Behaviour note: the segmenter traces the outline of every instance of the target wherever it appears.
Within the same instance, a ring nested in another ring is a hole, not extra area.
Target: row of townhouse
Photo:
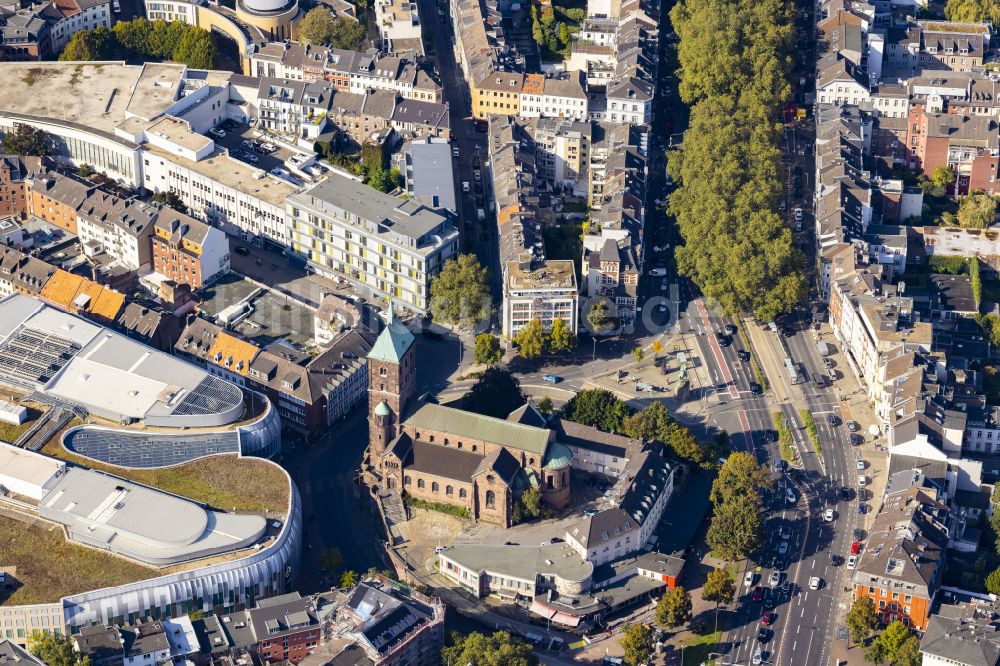
[[[284,425],[304,433],[313,433],[342,419],[367,395],[367,356],[374,342],[374,336],[364,325],[340,332],[332,337],[318,355],[301,354],[286,345],[273,345],[263,349],[214,323],[196,316],[182,330],[173,348],[174,353],[204,367],[211,373],[233,383],[266,394],[277,409]]]
[[[296,42],[270,42],[254,52],[250,58],[252,75],[261,78],[301,80],[312,83],[326,82],[332,84],[338,92],[362,93],[379,90],[395,91],[405,99],[441,103],[443,99],[442,87],[427,69],[403,57],[392,55],[381,55],[375,50],[360,52]]]
[[[47,0],[40,2],[29,2],[21,4],[6,4],[0,7],[0,60],[19,61],[34,61],[47,60],[58,55],[76,32],[84,30],[92,30],[99,26],[110,28],[112,21],[111,0]]]
[[[874,498],[878,513],[852,577],[854,599],[871,598],[883,624],[898,620],[929,634],[936,621],[930,612],[940,597],[945,568],[950,557],[962,557],[978,548],[979,531],[967,529],[970,520],[990,510],[991,487],[982,481],[1000,437],[995,410],[987,405],[975,361],[990,356],[990,347],[972,320],[978,309],[968,276],[930,275],[926,288],[909,293],[900,275],[936,255],[998,257],[994,234],[936,227],[900,226],[921,216],[923,193],[885,176],[895,166],[928,174],[942,165],[956,172],[955,194],[992,189],[997,166],[998,127],[993,105],[993,80],[977,70],[989,46],[989,32],[982,25],[904,20],[900,25],[868,5],[830,0],[820,9],[819,26],[824,48],[817,67],[815,211],[821,294],[828,301],[830,325],[849,366],[866,393],[889,444],[889,480],[882,498]]]
[[[338,140],[347,143],[339,147],[344,150],[362,145],[370,140],[372,136],[391,129],[401,142],[426,135],[450,139],[451,133],[448,104],[406,98],[391,90],[376,90],[358,93],[337,91],[331,84],[323,82],[313,83],[289,79],[275,79],[264,77],[259,80],[257,98],[258,110],[258,126],[270,132],[294,137],[305,148],[311,149],[316,141],[326,132],[334,132]]]
[[[641,37],[622,39],[621,48],[626,51],[636,50],[637,54],[615,65],[616,73],[606,77],[589,72],[598,66],[597,59],[580,56],[561,71],[527,73],[517,55],[506,43],[502,25],[503,12],[496,3],[477,0],[452,0],[450,10],[460,61],[470,89],[473,118],[486,120],[493,116],[543,117],[643,124],[651,120],[655,66],[655,21],[643,25]],[[616,42],[598,45],[610,53],[620,45]],[[654,66],[649,68],[650,57]]]
[[[0,162],[0,197],[8,201],[7,214],[16,216],[29,215],[45,221],[75,235],[88,255],[104,252],[130,271],[141,272],[151,270],[177,283],[189,285],[193,290],[229,269],[229,241],[221,231],[169,207],[117,196],[88,181],[42,167],[40,162],[27,158],[5,157]],[[30,172],[22,164],[27,160],[35,166]]]
[[[443,645],[444,606],[437,598],[424,596],[377,576],[345,589],[336,589],[303,597],[297,591],[257,601],[246,608],[231,613],[217,612],[198,617],[186,615],[168,619],[141,621],[133,625],[87,626],[71,638],[74,652],[94,666],[148,666],[173,662],[209,666],[231,666],[238,664],[334,663],[341,664],[408,664],[426,666],[439,662],[439,653]]]

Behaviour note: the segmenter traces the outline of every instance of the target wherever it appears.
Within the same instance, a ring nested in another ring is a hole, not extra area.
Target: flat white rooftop
[[[8,477],[34,486],[41,487],[66,466],[64,462],[1,442],[0,443],[0,477]]]

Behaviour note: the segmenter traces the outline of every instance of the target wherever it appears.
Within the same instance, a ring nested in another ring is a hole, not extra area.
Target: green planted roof
[[[453,434],[457,438],[466,438],[488,442],[542,456],[546,453],[550,430],[515,423],[454,408],[430,403],[422,403],[406,420],[406,424],[417,429],[424,428]]]
[[[403,356],[413,343],[415,337],[404,324],[396,319],[390,304],[387,315],[387,324],[378,337],[368,357],[372,359],[393,363],[400,363]]]

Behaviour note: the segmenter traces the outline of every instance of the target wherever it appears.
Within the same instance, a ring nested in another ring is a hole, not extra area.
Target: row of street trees
[[[679,40],[679,96],[690,106],[690,123],[684,135],[684,150],[669,153],[668,172],[680,185],[670,198],[669,211],[675,217],[685,244],[676,251],[678,269],[697,284],[701,291],[733,315],[749,311],[763,321],[790,310],[805,296],[807,284],[803,269],[804,260],[783,220],[775,211],[782,195],[781,126],[778,120],[782,104],[789,96],[794,32],[792,4],[783,0],[682,0],[670,12]]]

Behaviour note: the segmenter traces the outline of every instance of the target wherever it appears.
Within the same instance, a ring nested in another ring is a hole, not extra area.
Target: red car
[[[765,590],[759,586],[754,588],[751,597],[753,601],[759,603],[763,601],[765,596]]]
[[[776,618],[776,615],[773,611],[765,610],[761,616],[761,623],[768,626],[772,625]]]
[[[861,550],[861,543],[858,541],[853,541],[851,547],[851,553],[855,555],[860,554]]]

